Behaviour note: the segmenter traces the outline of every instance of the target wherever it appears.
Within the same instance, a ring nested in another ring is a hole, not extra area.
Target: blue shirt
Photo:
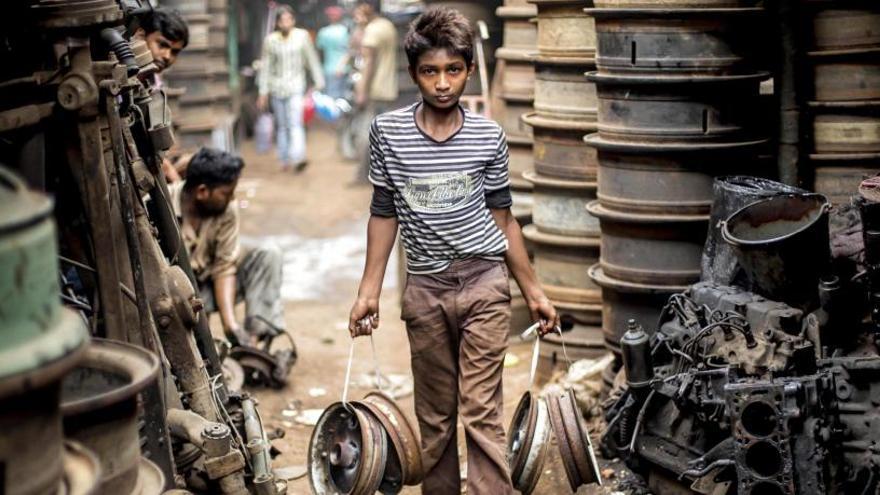
[[[336,23],[327,26],[319,30],[316,41],[317,48],[323,52],[323,68],[326,75],[334,75],[340,62],[347,53],[349,49],[349,33],[347,27],[340,23]]]

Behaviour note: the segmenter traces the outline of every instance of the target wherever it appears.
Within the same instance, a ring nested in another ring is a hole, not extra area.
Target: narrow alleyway
[[[319,123],[309,131],[309,167],[301,174],[280,171],[272,154],[257,154],[251,141],[243,143],[242,152],[247,164],[237,192],[241,213],[242,233],[246,242],[274,242],[284,251],[284,292],[287,326],[297,342],[299,359],[291,374],[293,379],[285,390],[256,390],[267,426],[285,429],[285,438],[273,442],[284,453],[274,461],[276,467],[305,466],[311,427],[299,423],[297,416],[305,411],[322,409],[341,397],[345,367],[350,341],[347,330],[348,311],[355,295],[364,260],[370,187],[351,185],[356,164],[343,160],[335,150],[335,135],[331,129]],[[396,255],[390,262],[381,302],[382,324],[374,339],[383,375],[410,380],[408,342],[400,318],[398,269]],[[514,342],[510,352],[518,357],[517,364],[505,368],[505,425],[527,383],[531,346]],[[356,342],[350,396],[359,398],[368,391],[361,379],[372,372],[369,340],[361,339]],[[561,464],[552,451],[536,493],[564,493],[569,490]],[[310,494],[308,476],[290,482],[290,494]],[[408,394],[398,402],[414,422],[412,394]],[[417,489],[409,488],[402,493],[418,493]]]

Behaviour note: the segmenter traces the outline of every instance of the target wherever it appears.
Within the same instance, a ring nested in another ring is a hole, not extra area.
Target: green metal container
[[[57,380],[75,364],[89,337],[84,321],[60,303],[59,294],[56,230],[52,218],[52,203],[46,196],[27,190],[23,182],[7,169],[0,168],[0,398],[38,388]]]

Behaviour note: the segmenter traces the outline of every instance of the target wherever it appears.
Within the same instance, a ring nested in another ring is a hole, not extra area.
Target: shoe
[[[308,161],[307,160],[303,160],[298,162],[294,165],[294,172],[296,173],[300,173],[304,171],[308,165]]]

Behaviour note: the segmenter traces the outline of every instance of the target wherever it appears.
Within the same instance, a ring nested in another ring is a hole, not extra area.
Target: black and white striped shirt
[[[508,148],[505,135],[497,123],[462,109],[464,121],[458,132],[445,141],[439,142],[426,135],[417,125],[415,119],[417,104],[380,115],[373,122],[370,134],[370,181],[380,190],[390,192],[407,256],[407,270],[414,274],[438,273],[444,270],[455,260],[477,257],[502,261],[507,248],[507,240],[494,221],[487,203],[487,195],[498,197],[498,191],[505,199],[492,201],[492,208],[509,208]]]

